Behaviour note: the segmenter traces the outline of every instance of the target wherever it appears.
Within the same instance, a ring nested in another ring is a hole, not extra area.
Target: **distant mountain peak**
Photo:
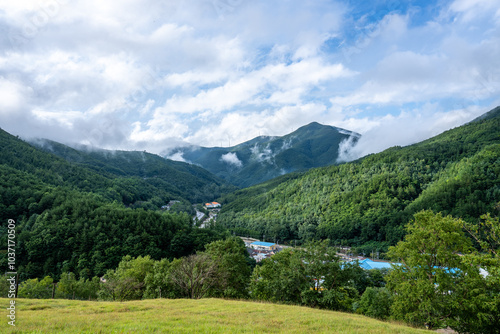
[[[339,145],[346,140],[350,140],[355,143],[362,136],[351,131],[315,122],[311,122],[284,136],[259,136],[240,144],[230,147],[201,147],[197,146],[177,148],[169,152],[168,158],[175,157],[202,167],[222,178],[236,185],[243,187],[253,185],[290,172],[307,170],[311,168],[336,164],[339,153]]]

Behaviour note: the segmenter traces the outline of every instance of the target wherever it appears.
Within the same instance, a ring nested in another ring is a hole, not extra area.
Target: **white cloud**
[[[352,140],[341,143],[340,150],[339,161],[348,161],[353,160],[371,153],[377,153],[393,146],[404,146],[413,144],[439,134],[449,129],[463,124],[470,121],[484,113],[484,110],[478,107],[465,109],[457,109],[445,112],[441,110],[436,104],[427,104],[422,109],[405,111],[396,116],[388,115],[373,120],[370,125],[362,124],[357,126],[353,123],[350,124],[350,129],[357,130],[362,133],[362,136],[354,147],[352,147]]]
[[[242,161],[238,158],[237,154],[233,152],[229,152],[229,153],[222,155],[220,160],[226,163],[233,165],[237,167],[242,167]]]
[[[275,154],[274,155],[271,149],[270,150],[269,144],[265,147],[261,148],[256,144],[251,148],[252,158],[258,161],[259,162],[269,162],[273,158]]]
[[[183,156],[183,152],[176,152],[176,153],[166,156],[166,158],[171,160],[183,162],[189,162]]]
[[[220,2],[208,0],[179,1],[127,0],[119,2],[91,0],[52,0],[44,2],[27,0],[0,2],[0,119],[2,128],[16,135],[48,137],[53,140],[85,143],[106,148],[149,150],[158,153],[176,145],[189,143],[207,146],[235,144],[263,135],[284,135],[309,122],[316,121],[360,132],[381,145],[360,150],[369,153],[390,145],[409,143],[457,124],[498,103],[500,88],[500,4],[494,0],[463,0],[409,7],[402,1],[392,11],[382,10],[376,3],[368,2],[351,7],[340,1],[220,1],[228,6],[214,6]]]

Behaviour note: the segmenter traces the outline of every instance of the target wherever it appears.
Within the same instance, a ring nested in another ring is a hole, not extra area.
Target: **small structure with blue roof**
[[[367,270],[376,269],[390,269],[392,268],[391,263],[385,262],[377,262],[368,258],[361,261],[359,263],[360,267]]]
[[[273,243],[257,241],[250,244],[250,247],[254,249],[258,249],[263,250],[272,251],[277,249],[277,244]]]

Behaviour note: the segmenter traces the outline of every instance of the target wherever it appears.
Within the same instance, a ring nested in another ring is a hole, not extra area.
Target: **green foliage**
[[[465,259],[469,265],[479,267],[484,270],[483,275],[485,277],[480,277],[470,282],[474,287],[474,291],[470,294],[473,298],[464,301],[457,313],[450,321],[450,326],[458,332],[485,333],[500,333],[500,223],[498,217],[492,217],[488,214],[483,216],[481,221],[478,225],[469,224],[465,224],[465,228],[473,238],[480,246],[482,251],[467,255]]]
[[[275,302],[299,304],[336,310],[351,310],[352,304],[358,297],[358,292],[351,284],[357,266],[345,263],[341,264],[334,248],[328,246],[328,241],[312,242],[305,245],[303,249],[285,249],[268,259],[263,260],[263,264],[255,268],[252,277],[250,289],[253,298]]]
[[[177,298],[181,297],[181,294],[173,283],[170,277],[171,269],[171,262],[167,259],[162,259],[162,260],[154,262],[153,266],[152,271],[147,274],[144,279],[145,289],[144,293],[143,298]]]
[[[98,277],[94,277],[90,280],[82,277],[78,281],[74,273],[69,273],[63,272],[59,281],[56,286],[55,295],[56,298],[72,299],[89,300],[93,300],[97,299],[98,292],[100,288],[100,281]]]
[[[479,269],[480,261],[472,261],[478,259],[473,252],[471,240],[466,237],[462,230],[464,224],[461,220],[428,211],[423,211],[415,215],[415,220],[407,226],[408,235],[394,247],[390,248],[389,255],[402,264],[392,270],[387,277],[388,287],[394,294],[394,302],[391,310],[392,316],[418,326],[426,326],[430,328],[437,328],[447,326],[457,329],[470,329],[476,327],[479,318],[487,321],[492,319],[486,310],[484,304],[491,293],[486,290],[487,283],[491,279],[485,279],[480,273]],[[492,291],[493,295],[497,293],[498,290]]]
[[[388,289],[384,288],[379,288],[367,287],[367,288],[354,308],[354,310],[358,313],[368,316],[384,320],[389,318],[393,298],[392,294]]]
[[[403,148],[395,147],[350,163],[311,170],[303,174],[244,189],[222,198],[225,204],[217,221],[233,231],[276,239],[283,243],[297,240],[299,244],[314,239],[330,239],[333,243],[354,246],[361,252],[368,253],[375,249],[384,254],[390,245],[396,244],[406,233],[404,227],[415,213],[425,208],[462,218],[466,221],[473,222],[486,212],[494,212],[496,203],[500,200],[500,116],[498,110],[487,118],[466,124],[423,142]]]
[[[218,277],[219,283],[214,288],[211,295],[218,297],[235,298],[248,298],[248,287],[251,273],[250,258],[246,249],[245,245],[241,239],[235,237],[217,241],[208,244],[204,253],[210,256],[212,260],[218,262]]]
[[[45,299],[51,298],[54,287],[54,283],[52,278],[49,276],[44,277],[40,282],[38,278],[26,280],[19,285],[18,293],[18,297],[22,298]]]
[[[301,292],[309,290],[309,283],[305,273],[304,267],[299,257],[295,256],[294,251],[286,249],[274,255],[272,258],[262,260],[262,265],[255,267],[252,275],[250,288],[252,296],[255,299],[275,302],[301,304]]]
[[[133,258],[128,255],[123,258],[116,270],[109,270],[104,277],[105,281],[101,286],[99,293],[100,298],[105,300],[109,299],[122,301],[127,300],[142,299],[144,293],[146,289],[145,284],[145,277],[153,273],[154,261],[149,256]]]

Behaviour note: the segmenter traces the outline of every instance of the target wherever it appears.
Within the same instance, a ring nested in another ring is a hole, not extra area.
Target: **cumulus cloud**
[[[222,155],[220,159],[221,161],[237,167],[242,167],[243,163],[242,162],[238,157],[236,153],[232,152],[229,152],[229,153]]]
[[[204,0],[182,1],[127,0],[119,2],[54,0],[46,2],[26,0],[0,2],[0,126],[11,133],[25,137],[46,137],[56,141],[78,143],[112,149],[132,149],[157,153],[188,143],[203,146],[234,145],[260,135],[284,135],[305,124],[315,121],[363,133],[357,155],[379,150],[389,145],[403,145],[458,125],[500,103],[500,6],[496,0],[455,0],[438,4],[428,3],[417,7],[410,2],[377,1],[354,5],[344,1],[218,1]]]

